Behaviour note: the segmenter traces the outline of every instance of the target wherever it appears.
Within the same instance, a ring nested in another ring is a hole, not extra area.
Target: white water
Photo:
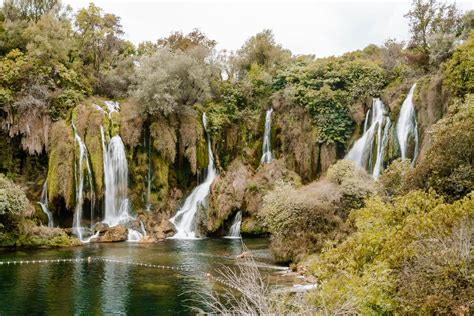
[[[236,239],[237,239],[241,238],[240,231],[242,218],[242,214],[240,210],[236,215],[232,224],[229,231],[229,235],[225,236],[225,238]]]
[[[54,226],[53,220],[53,216],[51,212],[49,211],[48,202],[47,179],[44,183],[41,195],[40,202],[38,202],[43,212],[47,215],[48,219],[48,227],[51,228]]]
[[[271,142],[271,116],[273,111],[272,107],[266,111],[265,126],[263,144],[262,151],[263,153],[261,159],[261,163],[263,164],[272,162]]]
[[[359,168],[365,168],[376,180],[380,174],[382,167],[384,149],[388,139],[389,134],[390,120],[385,112],[385,107],[381,100],[377,98],[374,98],[372,108],[367,113],[364,125],[364,134],[356,141],[351,149],[348,153],[345,158],[354,161]],[[374,163],[373,152],[374,146],[377,146],[375,161]],[[371,119],[369,124],[370,113],[371,115]]]
[[[141,240],[144,237],[143,234],[137,231],[132,229],[128,229],[128,236],[127,241],[130,242],[137,242]]]
[[[417,128],[416,115],[414,106],[413,101],[413,96],[416,86],[416,82],[410,89],[408,94],[401,107],[399,116],[396,127],[397,137],[400,146],[401,156],[402,159],[408,159],[408,148],[410,137],[411,135],[413,137],[415,144],[415,148],[413,154],[412,165],[414,163],[418,154],[418,133]]]
[[[214,161],[209,134],[207,134],[208,152],[209,163],[207,169],[207,176],[203,183],[197,186],[186,199],[182,207],[178,211],[176,215],[169,220],[175,226],[177,233],[171,238],[180,239],[196,239],[195,227],[196,225],[195,220],[195,216],[199,207],[200,206],[205,204],[212,183],[217,174],[214,165]],[[207,133],[207,120],[205,112],[202,118],[204,128]]]
[[[104,103],[107,108],[107,111],[110,119],[113,112],[118,112],[120,110],[120,106],[118,102],[112,101],[105,101]]]
[[[75,208],[73,222],[73,232],[81,242],[85,242],[84,236],[85,228],[82,224],[84,196],[84,184],[85,180],[84,171],[84,161],[85,163],[90,189],[91,213],[91,218],[90,227],[92,228],[94,223],[93,222],[94,194],[92,180],[92,175],[86,147],[81,138],[77,133],[74,124],[72,124],[76,145],[75,160],[76,158],[75,171],[76,204]]]
[[[105,190],[105,216],[103,222],[112,227],[125,222],[132,218],[129,213],[129,203],[127,195],[128,191],[128,168],[125,151],[125,147],[121,139],[118,135],[111,138],[109,143],[106,146],[103,128],[101,126],[101,132],[103,152],[103,159]]]

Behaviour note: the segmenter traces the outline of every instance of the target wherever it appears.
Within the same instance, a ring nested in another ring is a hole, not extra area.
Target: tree
[[[70,9],[70,8],[62,5],[61,0],[5,0],[4,5],[2,9],[7,20],[11,20],[13,21],[18,19],[27,20],[38,22],[41,17],[46,14],[52,14],[58,16],[56,17],[62,16],[64,17]]]
[[[24,33],[24,37],[28,40],[27,48],[29,55],[42,61],[42,62],[50,64],[60,62],[64,63],[68,60],[68,56],[73,45],[72,42],[70,25],[68,22],[60,21],[55,15],[47,14],[41,17],[38,22],[30,24]]]
[[[116,61],[123,50],[129,46],[120,38],[123,34],[122,27],[120,23],[120,18],[112,14],[105,13],[98,7],[91,3],[88,8],[84,8],[78,11],[75,18],[76,35],[79,45],[80,55],[85,64],[91,65],[95,77],[94,79],[99,81],[96,86],[100,85],[101,73],[102,70],[108,70]]]
[[[198,29],[194,29],[186,35],[178,31],[171,33],[168,37],[159,39],[157,42],[158,47],[167,47],[173,50],[178,50],[186,51],[196,47],[201,46],[211,50],[214,48],[217,43],[215,40],[210,39],[203,33]]]
[[[432,63],[438,64],[450,56],[451,51],[457,37],[461,36],[464,26],[461,14],[455,4],[451,4],[441,3],[436,0],[414,0],[411,10],[405,16],[410,20],[411,46],[420,48],[424,54],[429,55]]]
[[[277,69],[290,61],[291,55],[290,51],[282,48],[282,46],[276,43],[272,31],[267,29],[259,33],[247,40],[240,50],[237,51],[236,59],[235,61],[238,66],[240,76],[251,69],[252,64],[256,64],[271,74],[275,74]]]
[[[135,85],[132,90],[132,94],[144,108],[144,112],[151,115],[162,114],[166,115],[174,111],[181,106],[191,106],[198,102],[202,102],[210,97],[210,83],[213,72],[212,66],[204,61],[209,52],[205,47],[199,46],[185,52],[180,50],[176,51],[172,51],[168,48],[161,48],[153,56],[143,56],[138,62],[139,65],[136,70]]]

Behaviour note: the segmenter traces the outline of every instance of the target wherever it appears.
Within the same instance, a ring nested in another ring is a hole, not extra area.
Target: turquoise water
[[[34,260],[80,258],[104,258],[122,261],[140,262],[186,268],[191,271],[186,273],[155,268],[150,268],[121,263],[104,262],[100,260],[60,263],[50,263],[11,265],[0,265],[0,315],[71,315],[98,315],[102,314],[129,315],[183,315],[194,314],[188,306],[199,306],[199,299],[194,292],[197,287],[205,291],[222,286],[207,279],[205,273],[215,274],[215,270],[223,265],[235,265],[235,257],[242,252],[240,240],[217,239],[189,240],[168,240],[162,243],[154,244],[121,243],[107,244],[92,244],[79,247],[62,249],[24,250],[14,251],[0,249],[0,261],[15,260]],[[281,283],[288,282],[278,275],[279,268],[273,265],[266,238],[246,240],[246,245],[255,255],[263,274],[269,277],[270,282]]]

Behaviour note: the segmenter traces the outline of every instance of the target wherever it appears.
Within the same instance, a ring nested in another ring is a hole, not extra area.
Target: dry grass
[[[227,266],[223,267],[217,271],[217,276],[211,277],[216,281],[222,285],[224,285],[224,289],[220,291],[201,286],[197,286],[190,291],[193,295],[197,295],[197,299],[192,300],[193,304],[201,307],[192,306],[191,309],[199,314],[223,315],[310,315],[314,313],[305,298],[303,293],[279,293],[273,292],[267,281],[263,277],[251,253],[242,241],[242,248],[245,255],[238,259],[235,268]]]

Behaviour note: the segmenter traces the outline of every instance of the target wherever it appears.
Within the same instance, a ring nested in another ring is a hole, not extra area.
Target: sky
[[[238,50],[248,38],[265,29],[273,30],[276,41],[296,54],[313,54],[319,57],[337,55],[365,47],[369,44],[382,45],[387,38],[395,38],[399,40],[409,39],[408,22],[404,15],[410,8],[412,0],[366,0],[362,1],[352,0],[297,0],[293,1],[269,0],[213,0],[177,0],[173,1],[153,0],[94,0],[92,1],[106,12],[120,16],[126,38],[135,44],[147,40],[154,41],[175,31],[189,32],[194,28],[198,28],[210,38],[218,42],[217,49]],[[91,0],[62,0],[76,9],[87,6]],[[457,4],[462,10],[474,9],[474,1],[457,0]]]

